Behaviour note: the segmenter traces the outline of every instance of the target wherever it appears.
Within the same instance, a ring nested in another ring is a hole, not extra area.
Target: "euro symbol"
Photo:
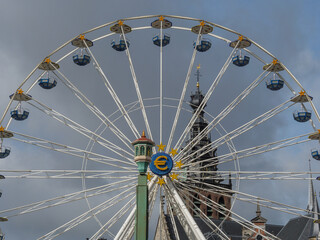
[[[164,170],[168,169],[168,166],[163,167],[159,167],[165,165],[166,163],[167,157],[165,156],[160,155],[162,156],[158,156],[154,162],[155,167],[158,169],[163,171]],[[163,158],[166,160],[161,160],[159,159]]]

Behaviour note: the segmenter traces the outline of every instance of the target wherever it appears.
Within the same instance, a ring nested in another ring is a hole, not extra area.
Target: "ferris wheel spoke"
[[[200,154],[200,157],[201,156],[208,152],[213,150],[222,145],[228,142],[246,132],[258,126],[266,121],[271,118],[284,111],[294,105],[296,103],[294,103],[287,105],[290,101],[291,100],[288,100],[283,103],[272,109],[253,119],[239,127],[222,136],[209,144],[191,154],[193,155]],[[180,158],[183,159],[183,156]],[[190,154],[189,157],[191,156]]]
[[[225,188],[220,186],[214,185],[209,184],[201,182],[202,183],[206,186],[206,189],[225,196],[230,196],[230,194],[236,194],[237,196],[233,197],[234,199],[255,204],[259,202],[261,206],[275,210],[287,213],[298,216],[312,219],[313,218],[303,215],[303,214],[311,213],[310,210],[300,208],[290,205],[282,203],[272,200],[253,195],[246,193],[238,191]],[[200,181],[191,178],[191,182],[196,183],[200,183]],[[312,213],[318,214],[319,213],[313,212],[311,212]],[[196,187],[194,187],[200,189],[202,188]],[[245,196],[241,197],[237,195]]]
[[[64,75],[53,65],[51,64],[60,75],[60,76],[55,73],[55,71],[53,71],[53,73],[66,87],[70,89],[73,93],[90,111],[104,124],[126,145],[131,142],[130,141],[124,133],[120,131],[108,117],[103,114],[103,112],[98,109],[81,91]]]
[[[37,211],[73,202],[109,193],[118,191],[122,189],[126,190],[128,186],[134,186],[133,182],[134,178],[130,179],[122,180],[117,181],[97,187],[85,189],[85,190],[75,192],[45,200],[32,203],[26,205],[20,206],[13,208],[0,211],[1,214],[8,214],[7,218],[9,218],[34,212]]]
[[[104,138],[100,135],[88,129],[76,122],[67,117],[51,108],[38,101],[34,99],[33,99],[39,106],[36,105],[30,102],[28,102],[28,104],[39,110],[68,127],[88,138],[91,140],[96,142],[102,146],[110,150],[123,157],[126,157],[121,153],[124,153],[130,156],[130,157],[134,157],[133,156],[132,152],[129,152],[125,150],[117,145]],[[126,143],[125,143],[130,150],[132,151],[132,147],[131,147]]]
[[[227,173],[225,172],[218,171],[218,174],[231,174],[231,178],[229,179],[251,180],[311,180],[315,179],[311,177],[310,174],[315,174],[319,175],[320,173],[320,172],[280,172],[250,171],[238,171],[237,173],[232,171]]]
[[[79,216],[71,220],[59,227],[44,235],[39,238],[38,239],[38,240],[43,239],[52,239],[59,236],[68,231],[72,229],[82,223],[90,219],[94,216],[106,210],[134,195],[134,192],[132,192],[135,186],[133,186],[122,192],[122,193],[110,198],[102,203],[90,209]]]
[[[220,123],[220,121],[224,119],[239,103],[249,95],[249,93],[253,91],[270,73],[270,72],[265,75],[267,70],[266,70],[261,74],[238,96],[223,110],[195,137],[192,141],[190,141],[184,149],[184,151],[180,151],[176,156],[178,158],[183,153],[185,154],[186,150],[191,148],[197,144],[200,140]],[[264,74],[265,76],[263,77]]]
[[[305,134],[298,136],[285,139],[256,146],[241,150],[236,151],[219,156],[219,162],[210,163],[205,167],[214,166],[215,166],[219,164],[225,163],[239,159],[245,158],[264,153],[284,148],[291,146],[300,144],[305,143],[310,141],[312,140],[308,138],[304,139],[310,135],[310,133],[306,134]],[[206,159],[206,161],[201,161],[201,162],[205,163],[204,162],[208,163],[208,160],[217,160],[216,158],[212,158],[210,159]],[[195,160],[194,158],[190,160],[190,163]],[[191,164],[187,163],[186,163],[185,167]]]
[[[132,237],[135,229],[135,222],[136,206],[134,206],[132,210],[126,220],[123,224],[119,230],[117,234],[114,238],[114,240],[131,240]],[[152,199],[155,197],[156,193],[158,190],[158,186],[156,183],[156,179],[158,178],[154,176],[148,183],[148,189],[151,193],[154,192],[154,196],[149,197],[149,206],[151,206],[149,210],[151,213],[153,208],[154,202],[156,200]]]
[[[231,217],[229,216],[232,212],[232,211],[226,208],[225,209],[221,206],[210,199],[204,195],[197,192],[190,188],[183,188],[188,191],[187,192],[179,191],[179,192],[184,198],[188,199],[191,204],[192,205],[194,214],[200,214],[199,216],[203,221],[212,231],[210,234],[210,236],[218,235],[221,238],[225,239],[229,239],[227,235],[209,218],[204,214],[201,210],[192,200],[194,198],[193,194],[197,194],[202,197],[198,199],[203,205],[204,203],[207,207],[211,207],[214,210],[226,217]],[[240,224],[239,221],[232,219],[236,222]],[[205,201],[204,202],[201,198],[205,199]]]
[[[249,221],[233,211],[226,208],[220,204],[217,203],[211,199],[199,192],[184,184],[181,184],[183,189],[187,190],[187,193],[185,190],[184,192],[180,191],[183,194],[188,195],[187,198],[189,198],[191,203],[193,204],[195,208],[199,208],[190,200],[192,200],[194,196],[189,192],[191,192],[200,196],[202,197],[198,200],[203,204],[204,204],[208,207],[210,207],[227,218],[229,218],[233,221],[236,222],[243,227],[244,227],[254,232],[256,232],[256,228],[257,229],[264,232],[269,236],[263,238],[268,239],[280,239],[256,225]],[[220,195],[228,196],[229,197],[230,196],[226,194],[222,194],[219,192]],[[201,190],[203,190],[201,188],[197,187],[195,188]],[[200,211],[200,213],[204,214]]]
[[[173,138],[175,132],[182,107],[183,102],[187,88],[188,84],[190,78],[194,63],[197,52],[196,47],[194,49],[188,69],[186,77],[184,84],[179,101],[178,107],[175,115],[174,120],[171,131],[169,137],[166,149],[166,152],[169,152],[172,142]],[[199,44],[202,34],[201,35],[202,30],[202,26],[201,26],[198,33],[195,47]]]
[[[163,21],[160,21],[161,26],[160,27],[160,90],[159,88],[160,94],[160,113],[159,120],[160,124],[159,129],[160,136],[159,143],[162,144],[163,130],[163,92],[163,37],[164,39],[163,32]]]
[[[173,207],[170,202],[171,201],[167,201],[168,206],[167,211],[168,213],[169,211],[169,215],[171,220],[172,226],[173,224],[174,235],[177,240],[180,240],[179,234],[177,229],[176,222],[175,217],[174,219]],[[161,211],[160,215],[162,215],[163,215]],[[160,216],[161,219],[162,216]]]
[[[231,52],[228,57],[215,79],[212,83],[209,89],[201,102],[201,103],[193,114],[192,117],[183,132],[181,136],[177,142],[174,148],[176,149],[180,149],[182,145],[185,141],[185,139],[190,131],[190,130],[195,122],[203,111],[206,105],[212,94],[216,88],[223,76],[230,64],[235,51],[239,43],[239,41],[236,46]]]
[[[224,180],[222,181],[231,180],[314,180],[314,178],[309,176],[312,174],[320,175],[320,172],[281,172],[269,171],[271,172],[265,171],[222,171],[216,170],[218,171],[206,171],[205,173],[210,176],[205,177],[201,177],[202,180]],[[188,173],[192,173],[197,174],[203,173],[203,170],[188,170]],[[182,169],[181,171],[174,171],[177,173],[181,174],[183,173]]]
[[[92,57],[94,61],[95,65],[95,69],[97,70],[103,81],[106,87],[117,106],[123,115],[127,123],[135,137],[137,138],[139,137],[139,133],[135,125],[130,117],[127,112],[121,101],[116,93],[106,75],[102,69],[99,63],[88,46],[87,47],[87,43],[83,40],[84,44],[86,45],[87,49]]]
[[[171,202],[171,204],[174,208],[176,215],[178,219],[185,231],[185,232],[189,239],[195,239],[204,240],[206,239],[203,234],[199,227],[191,215],[183,201],[180,196],[173,182],[172,182],[170,178],[166,177],[164,177],[166,184],[165,183],[164,188],[166,195],[166,199]]]
[[[0,172],[4,174],[6,179],[16,178],[47,179],[81,179],[85,176],[86,179],[119,179],[136,178],[137,170],[131,169],[133,170],[5,170],[1,169]],[[119,174],[133,174],[131,175],[119,176]]]
[[[132,170],[132,168],[130,168],[119,165],[113,164],[116,162],[127,165],[134,166],[136,165],[133,163],[128,159],[130,161],[125,161],[111,157],[109,157],[99,154],[87,151],[73,147],[38,138],[34,137],[24,134],[13,132],[12,132],[15,136],[17,135],[22,137],[25,139],[16,138],[18,137],[12,137],[11,139],[36,146],[62,153],[81,158],[86,157],[88,160],[97,162],[112,166],[126,170]],[[90,156],[94,156],[98,158],[96,158],[88,157]]]
[[[136,93],[138,98],[142,113],[144,121],[147,131],[148,135],[150,139],[153,139],[152,134],[149,123],[145,108],[144,104],[140,90],[137,78],[135,72],[135,71],[131,57],[130,52],[126,38],[124,30],[122,24],[121,26],[121,30],[124,41],[126,48],[126,55],[127,55],[130,67],[130,69],[132,77],[135,87]]]
[[[228,105],[224,110],[219,113],[217,117],[216,117],[210,122],[208,124],[203,130],[186,145],[186,147],[176,155],[176,159],[181,157],[181,155],[185,155],[189,149],[191,149],[198,143],[212,130],[233,110],[239,103],[249,95],[249,93],[253,91],[255,87],[256,87],[262,82],[264,78],[268,76],[268,72],[262,79],[262,77],[267,70],[265,70],[259,77],[255,79],[255,81],[250,84],[240,95],[233,100],[233,102]]]
[[[150,220],[151,218],[155,203],[155,202],[157,198],[157,194],[159,189],[159,185],[155,184],[151,189],[148,200],[149,202],[149,208],[148,210],[149,214],[148,219]]]
[[[197,211],[200,215],[199,216],[203,221],[213,232],[217,233],[217,235],[223,239],[229,240],[227,239],[229,239],[227,235],[214,223],[203,213],[199,207],[195,205],[191,200],[190,202],[193,206],[196,209],[193,211]],[[190,198],[190,193],[186,192],[184,193],[180,191],[179,190],[179,194],[186,198],[186,199]],[[170,200],[169,201],[170,203]]]
[[[114,214],[112,218],[103,225],[90,239],[91,240],[97,240],[101,237],[102,237],[104,233],[108,231],[110,227],[111,227],[127,212],[134,206],[135,202],[135,196],[133,196],[123,207]]]

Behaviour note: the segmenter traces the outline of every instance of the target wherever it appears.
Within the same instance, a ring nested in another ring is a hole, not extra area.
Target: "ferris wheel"
[[[136,193],[139,172],[144,166],[147,180],[149,221],[165,212],[172,223],[175,238],[180,239],[176,224],[181,224],[190,239],[209,239],[197,225],[195,218],[201,219],[210,230],[210,234],[222,239],[229,238],[212,219],[231,220],[252,231],[258,228],[235,206],[240,202],[249,203],[294,216],[303,216],[311,211],[283,202],[269,191],[254,191],[273,182],[312,180],[311,171],[301,171],[290,166],[287,170],[276,166],[286,151],[301,151],[301,146],[310,149],[310,157],[320,161],[320,154],[317,149],[320,132],[320,117],[307,90],[279,59],[246,35],[211,22],[187,17],[163,15],[146,16],[125,18],[107,23],[80,34],[62,45],[43,59],[9,97],[9,103],[0,120],[1,176],[4,185],[12,181],[20,191],[24,190],[27,197],[13,200],[0,213],[1,220],[10,222],[20,218],[27,220],[36,214],[37,219],[46,222],[49,214],[58,215],[59,223],[55,220],[39,230],[37,239],[72,238],[73,234],[84,227],[90,239],[131,239],[135,231]],[[149,156],[150,167],[137,164],[141,155]],[[263,239],[280,239],[264,229],[259,229],[264,232]],[[167,165],[163,158],[171,160],[171,166]],[[156,229],[149,224],[149,231]],[[150,145],[144,145],[147,138]]]

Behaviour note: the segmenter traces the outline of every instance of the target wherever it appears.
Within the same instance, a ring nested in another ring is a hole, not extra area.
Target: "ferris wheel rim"
[[[134,20],[138,19],[151,18],[162,16],[164,16],[170,18],[175,18],[187,20],[197,21],[201,21],[203,20],[177,16],[165,15],[151,15],[149,16],[145,16],[130,18],[121,19],[121,20],[126,21]],[[104,27],[117,23],[119,21],[115,21],[104,24],[98,27],[85,32],[85,34],[101,28]],[[287,71],[294,81],[296,81],[303,91],[304,89],[302,86],[298,81],[289,71],[282,63],[280,63],[283,68]],[[74,38],[73,39],[66,43],[62,45],[53,52],[46,57],[46,58],[50,57],[72,41]],[[270,53],[265,50],[259,45],[258,45],[253,41],[247,38],[248,40],[252,41],[252,43],[262,50],[270,56],[275,59],[275,57]],[[310,99],[308,99],[308,101],[312,106],[312,107],[318,118],[319,120],[319,114],[318,116],[317,111],[312,103]],[[34,69],[29,75],[25,81],[20,85],[18,89],[20,89],[23,85],[35,71]],[[209,22],[205,21],[205,22],[214,26],[215,27],[222,27],[222,26]],[[243,36],[238,33],[233,31],[234,30],[230,30],[230,32],[231,32],[237,35],[241,36]],[[62,59],[71,54],[76,50],[73,50],[62,58]],[[141,27],[138,29],[132,29],[135,30],[141,30],[146,29],[148,28]],[[3,115],[1,122],[3,121],[4,117]],[[229,30],[222,28],[223,29],[229,32]],[[12,101],[11,102],[10,100],[9,105],[11,105]],[[199,40],[199,35],[197,41],[198,42]],[[162,28],[161,30],[161,36],[162,34]],[[108,37],[112,35],[111,33]],[[41,62],[38,66],[42,63],[43,62]],[[160,49],[162,50],[162,46]],[[56,66],[55,69],[57,70]]]

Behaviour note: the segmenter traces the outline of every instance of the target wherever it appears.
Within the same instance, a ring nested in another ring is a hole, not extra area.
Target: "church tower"
[[[190,157],[189,162],[193,164],[185,171],[192,170],[196,170],[188,173],[186,180],[191,182],[189,186],[195,190],[191,191],[187,194],[193,197],[192,201],[186,199],[188,209],[194,217],[200,217],[200,211],[210,218],[217,219],[223,219],[228,216],[228,211],[231,207],[231,193],[227,190],[232,188],[232,184],[230,178],[228,184],[222,183],[223,181],[216,172],[218,169],[218,158],[216,153],[217,149],[212,150],[206,153],[202,150],[211,143],[211,134],[209,133],[203,135],[200,140],[195,138],[199,138],[199,134],[208,126],[208,122],[205,119],[205,112],[201,111],[190,130],[189,138],[186,142],[186,146],[191,143],[192,148],[188,150],[188,154]],[[195,93],[191,93],[191,99],[189,103],[190,106],[193,110],[193,114],[195,114],[205,98],[200,89],[200,65],[198,65],[196,73],[197,86]],[[193,178],[194,182],[189,180]],[[216,190],[213,186],[217,186]],[[203,109],[207,106],[205,105]],[[226,190],[221,190],[222,188]],[[213,204],[210,200],[214,202]]]

